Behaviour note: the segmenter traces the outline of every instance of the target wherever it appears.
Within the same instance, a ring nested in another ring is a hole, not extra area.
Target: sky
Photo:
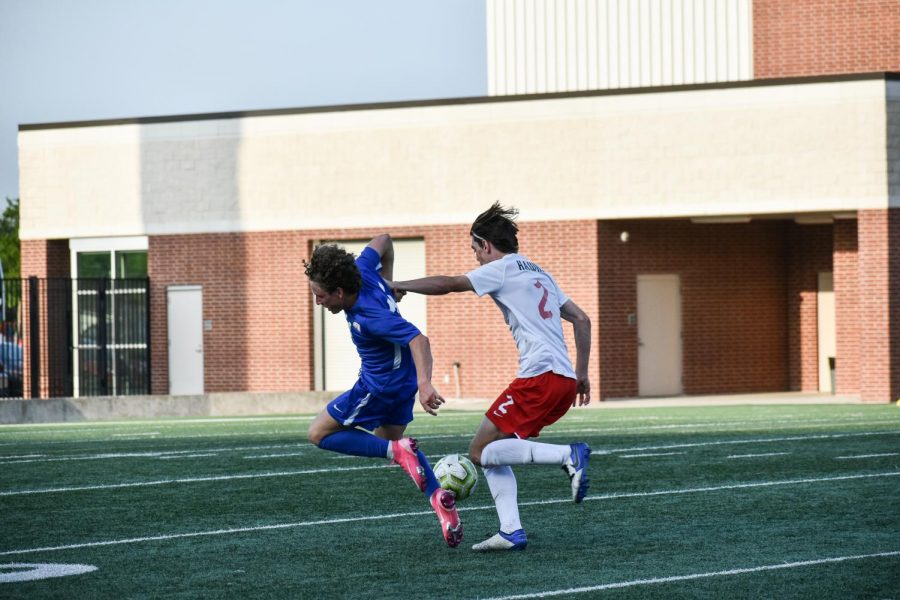
[[[25,124],[426,99],[481,96],[487,93],[485,0],[0,0],[0,199],[18,197],[17,132],[19,124]]]

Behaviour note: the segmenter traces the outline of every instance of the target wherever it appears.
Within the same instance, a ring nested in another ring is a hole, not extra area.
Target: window
[[[132,238],[102,238],[70,240],[73,280],[73,335],[75,343],[73,348],[74,384],[76,396],[117,395],[148,393],[148,368],[147,285],[148,268],[147,237]]]

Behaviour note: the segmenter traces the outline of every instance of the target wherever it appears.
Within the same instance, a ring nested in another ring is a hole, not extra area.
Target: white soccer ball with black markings
[[[434,466],[434,473],[442,488],[454,492],[456,500],[462,500],[468,497],[475,490],[478,480],[478,474],[475,466],[467,457],[457,454],[452,454],[444,457]]]

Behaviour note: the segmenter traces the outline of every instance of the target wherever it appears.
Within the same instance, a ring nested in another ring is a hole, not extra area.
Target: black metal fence
[[[150,393],[149,279],[101,279],[33,278],[6,280],[0,282],[0,302],[3,319],[0,342],[0,396],[34,398],[146,394]]]

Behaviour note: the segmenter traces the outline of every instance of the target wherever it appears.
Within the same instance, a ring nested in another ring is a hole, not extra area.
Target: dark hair
[[[341,287],[346,293],[353,294],[360,290],[362,279],[353,254],[334,244],[326,244],[316,247],[309,262],[304,261],[305,273],[310,280],[324,287],[330,294]]]
[[[489,241],[500,251],[506,253],[518,253],[517,233],[518,229],[515,219],[518,214],[518,210],[514,208],[505,208],[497,201],[490,208],[479,215],[474,222],[470,230],[470,235]]]

